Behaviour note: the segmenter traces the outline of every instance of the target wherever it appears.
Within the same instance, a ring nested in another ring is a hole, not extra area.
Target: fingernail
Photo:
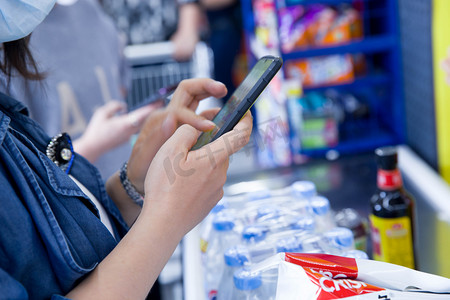
[[[201,123],[203,125],[206,127],[208,127],[212,128],[216,126],[217,125],[213,122],[209,120],[202,120]]]
[[[218,87],[226,86],[221,82],[219,81],[213,81],[213,85],[214,85]]]

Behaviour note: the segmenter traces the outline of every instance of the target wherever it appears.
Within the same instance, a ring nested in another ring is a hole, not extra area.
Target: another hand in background
[[[127,114],[126,112],[126,104],[118,101],[111,101],[106,104],[96,109],[85,131],[82,136],[74,141],[74,150],[86,158],[92,163],[96,161],[101,155],[121,145],[130,141],[131,136],[139,132],[146,118],[155,110],[161,106],[161,104],[153,104],[145,106]]]

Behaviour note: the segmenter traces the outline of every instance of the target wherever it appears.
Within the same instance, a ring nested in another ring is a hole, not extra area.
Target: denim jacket
[[[102,179],[97,169],[81,156],[76,154],[70,173],[89,189],[100,202],[108,213],[115,233],[114,238],[101,221],[96,207],[71,179],[44,154],[50,139],[35,122],[27,116],[28,112],[23,104],[5,95],[0,92],[0,299],[40,299],[61,298],[75,286],[109,254],[128,229],[117,208],[106,193]]]

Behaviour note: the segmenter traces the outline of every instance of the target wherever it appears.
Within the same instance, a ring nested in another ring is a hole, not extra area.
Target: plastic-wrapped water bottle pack
[[[360,258],[367,258],[366,252],[355,250],[353,233],[350,229],[337,226],[333,217],[329,200],[325,197],[318,195],[314,183],[307,181],[297,181],[290,186],[279,190],[267,190],[249,193],[232,197],[224,197],[201,224],[201,246],[206,298],[223,300],[232,299],[275,299],[278,271],[276,269],[258,274],[247,272],[248,267],[261,262],[281,252],[302,253],[321,253]]]

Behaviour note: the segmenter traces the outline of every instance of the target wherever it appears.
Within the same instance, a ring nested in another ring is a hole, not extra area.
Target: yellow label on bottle
[[[206,253],[208,245],[208,242],[206,240],[202,239],[200,239],[200,249],[202,253]]]
[[[413,242],[411,224],[409,217],[391,218],[381,218],[370,214],[370,219],[372,230],[372,243],[373,259],[403,266],[414,269],[415,266],[414,261]]]

